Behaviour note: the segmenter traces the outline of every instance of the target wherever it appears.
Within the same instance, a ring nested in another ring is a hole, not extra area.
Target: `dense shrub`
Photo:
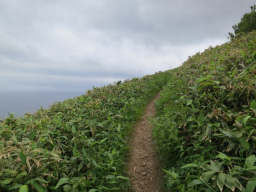
[[[234,33],[229,33],[230,38],[232,39],[236,36],[238,36],[242,34],[243,33],[248,33],[254,30],[256,30],[256,5],[255,5],[251,7],[251,12],[249,13],[244,14],[244,15],[239,23],[233,26]]]
[[[127,139],[130,129],[145,105],[161,88],[166,83],[168,76],[168,72],[162,72],[154,75],[146,76],[140,79],[136,78],[132,80],[123,82],[118,82],[117,84],[91,90],[87,94],[55,104],[50,109],[40,109],[34,114],[27,114],[22,118],[17,118],[10,116],[0,123],[0,191],[18,191],[22,192],[35,191],[39,192],[54,191],[76,192],[127,191],[129,188],[129,180],[126,176],[124,171],[125,159],[127,152]]]
[[[191,192],[241,191],[252,192],[256,190],[256,107],[256,32],[252,32],[225,44],[209,49],[202,53],[197,54],[184,63],[181,67],[171,71],[170,80],[168,84],[161,93],[161,96],[157,103],[157,116],[155,120],[154,137],[157,143],[160,156],[163,163],[165,175],[165,186],[168,191]]]

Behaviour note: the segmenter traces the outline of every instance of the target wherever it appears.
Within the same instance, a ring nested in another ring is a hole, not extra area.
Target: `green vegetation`
[[[131,128],[142,112],[148,101],[164,86],[160,98],[156,103],[157,115],[154,120],[154,137],[163,164],[166,190],[182,192],[227,192],[232,191],[251,192],[256,191],[256,69],[256,30],[256,6],[252,6],[250,13],[244,15],[240,23],[234,26],[234,34],[230,33],[232,41],[223,45],[208,49],[191,57],[180,67],[173,70],[118,83],[100,88],[96,88],[84,95],[55,104],[48,109],[40,109],[34,114],[27,114],[21,118],[16,118],[12,115],[0,122],[0,192],[46,192],[50,191],[61,192],[76,192],[129,191],[130,187],[129,180],[125,173],[126,156],[128,151],[128,139]]]
[[[0,123],[0,191],[17,191],[22,192],[35,191],[39,192],[54,191],[78,192],[121,191],[127,191],[129,187],[129,180],[124,173],[125,160],[128,148],[127,143],[130,129],[142,111],[145,105],[161,88],[166,83],[169,72],[163,72],[149,76],[124,82],[119,82],[115,85],[111,85],[101,88],[96,88],[84,95],[55,104],[50,108],[45,110],[40,108],[34,115],[27,114],[22,118],[17,118],[10,116]]]
[[[233,26],[234,33],[229,33],[230,38],[233,39],[235,37],[242,35],[244,33],[248,33],[254,30],[256,30],[256,5],[252,6],[251,7],[251,12],[249,13],[244,14],[244,15],[239,23]]]
[[[158,113],[155,122],[154,137],[157,143],[159,152],[163,163],[165,175],[165,186],[169,191],[190,192],[244,191],[248,192],[252,192],[256,190],[256,168],[255,164],[256,160],[256,95],[256,32],[251,32],[223,45],[207,49],[204,53],[199,53],[192,57],[179,68],[172,70],[169,83],[161,92],[161,96],[156,105]]]

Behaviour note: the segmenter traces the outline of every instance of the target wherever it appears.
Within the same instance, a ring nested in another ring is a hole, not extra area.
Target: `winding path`
[[[161,178],[162,178],[160,166],[152,139],[152,127],[150,121],[149,123],[149,118],[155,116],[155,109],[154,102],[158,99],[159,95],[158,93],[157,96],[150,102],[146,108],[145,112],[141,119],[136,123],[131,139],[130,144],[130,151],[128,165],[128,174],[131,180],[132,188],[134,192],[161,192]]]

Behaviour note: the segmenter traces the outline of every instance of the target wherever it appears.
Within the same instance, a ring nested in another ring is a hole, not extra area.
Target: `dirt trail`
[[[155,108],[154,104],[155,100],[159,97],[159,93],[148,105],[143,116],[136,124],[134,128],[134,131],[131,138],[130,145],[130,151],[128,165],[128,174],[131,180],[132,188],[134,192],[160,192],[161,186],[161,171],[154,145],[152,139],[152,127],[149,121],[149,118],[155,115]]]

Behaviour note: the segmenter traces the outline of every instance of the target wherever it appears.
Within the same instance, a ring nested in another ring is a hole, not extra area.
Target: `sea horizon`
[[[43,108],[48,108],[52,105],[57,102],[59,102],[85,94],[87,90],[83,90],[85,91],[21,91],[1,92],[0,95],[0,119],[3,119],[7,117],[11,114],[15,115],[16,117],[20,117],[24,115],[26,113],[33,113],[35,112],[42,107]]]

